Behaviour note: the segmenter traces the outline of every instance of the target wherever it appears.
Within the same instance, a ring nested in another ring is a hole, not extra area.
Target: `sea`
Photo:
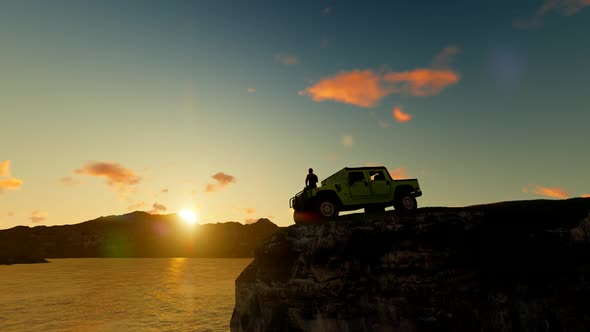
[[[44,264],[0,265],[0,332],[20,331],[178,331],[229,331],[229,324],[235,302],[235,280],[252,259],[182,258],[86,258],[82,259],[49,259],[50,263]]]

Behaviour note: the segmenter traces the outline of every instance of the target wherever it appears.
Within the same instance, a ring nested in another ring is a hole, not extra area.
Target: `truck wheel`
[[[337,217],[339,212],[337,204],[332,200],[330,199],[321,199],[319,203],[319,212],[322,217],[326,218],[330,218]]]
[[[417,202],[415,198],[411,194],[407,193],[403,194],[396,204],[395,207],[396,210],[413,210],[417,209]]]

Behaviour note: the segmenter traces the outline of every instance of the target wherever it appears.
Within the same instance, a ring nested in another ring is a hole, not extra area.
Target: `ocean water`
[[[51,263],[0,266],[0,331],[213,331],[229,331],[229,324],[235,300],[234,280],[253,259],[153,258],[99,258],[95,259],[50,259]]]

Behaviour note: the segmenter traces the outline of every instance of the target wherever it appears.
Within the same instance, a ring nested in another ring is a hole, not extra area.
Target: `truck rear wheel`
[[[417,202],[415,198],[409,193],[404,193],[396,202],[395,206],[394,206],[396,210],[408,211],[417,209]]]

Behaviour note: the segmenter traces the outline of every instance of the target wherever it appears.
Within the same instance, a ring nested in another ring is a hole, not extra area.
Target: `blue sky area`
[[[137,210],[171,214],[183,209],[195,210],[201,223],[231,221],[248,222],[265,216],[281,226],[293,224],[287,200],[302,188],[308,167],[313,167],[321,180],[345,166],[386,165],[395,177],[418,177],[424,193],[419,206],[459,206],[509,200],[590,196],[588,128],[590,121],[590,37],[590,0],[487,1],[202,1],[3,1],[0,5],[0,97],[0,227],[66,224]]]

